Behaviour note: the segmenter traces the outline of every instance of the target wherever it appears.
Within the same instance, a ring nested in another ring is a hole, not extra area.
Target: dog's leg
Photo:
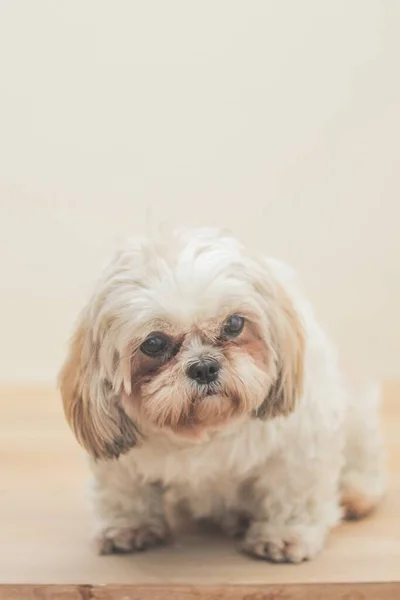
[[[246,506],[251,506],[252,518],[241,548],[246,552],[256,557],[277,562],[291,562],[296,563],[313,558],[322,548],[327,535],[332,527],[340,520],[339,493],[340,455],[335,461],[321,460],[316,457],[311,458],[299,453],[297,457],[293,455],[274,460],[252,484],[247,491],[248,502]]]
[[[107,554],[115,552],[135,552],[166,542],[169,536],[169,530],[164,510],[164,503],[163,492],[159,484],[144,482],[141,477],[125,467],[118,461],[97,463],[92,466],[94,474],[93,501],[95,513],[98,521],[95,541],[99,554]]]
[[[345,453],[345,463],[342,476],[341,487],[342,502],[344,509],[344,516],[349,519],[357,519],[368,515],[376,506],[384,494],[386,483],[383,446],[379,420],[380,391],[377,386],[372,386],[354,389],[351,396],[347,424],[347,435]]]

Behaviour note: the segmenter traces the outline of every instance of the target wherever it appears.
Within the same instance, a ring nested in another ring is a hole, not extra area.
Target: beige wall
[[[1,261],[0,380],[52,380],[61,360],[72,323],[106,255],[118,236],[143,231],[148,214],[155,221],[189,224],[215,223],[228,226],[267,253],[289,260],[298,268],[321,317],[344,350],[369,370],[384,376],[400,377],[400,268],[399,203],[400,3],[396,0],[301,0],[104,1],[70,0],[62,2],[19,0],[0,3],[0,257]]]

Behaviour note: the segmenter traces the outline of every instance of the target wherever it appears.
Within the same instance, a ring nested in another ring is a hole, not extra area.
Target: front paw
[[[109,527],[104,529],[96,536],[95,541],[98,553],[104,555],[115,553],[125,553],[142,551],[155,546],[164,544],[170,539],[170,534],[168,526],[164,523],[160,524],[145,525],[139,525],[135,527]]]
[[[319,552],[323,545],[324,539],[324,533],[319,531],[317,526],[295,525],[289,525],[275,526],[269,523],[263,522],[254,522],[251,525],[243,542],[242,547],[244,552],[258,558],[269,560],[273,562],[282,562],[299,563],[312,558]]]

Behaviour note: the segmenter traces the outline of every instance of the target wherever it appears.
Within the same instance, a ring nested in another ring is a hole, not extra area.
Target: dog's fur
[[[232,534],[242,534],[242,548],[252,555],[277,561],[299,562],[314,556],[322,547],[327,534],[342,516],[341,504],[348,517],[360,517],[372,510],[384,493],[384,473],[377,410],[379,393],[372,390],[356,395],[347,390],[332,346],[317,323],[290,270],[282,264],[252,255],[228,233],[210,229],[177,233],[160,241],[134,240],[110,262],[79,322],[60,380],[66,416],[80,442],[90,454],[94,483],[94,502],[99,524],[98,541],[100,552],[133,551],[167,540],[168,530],[163,493],[169,488],[177,504],[186,507],[195,519],[211,518]],[[202,386],[188,377],[187,368],[201,357],[213,358],[220,364],[219,381]],[[170,343],[162,358],[145,356],[140,347],[151,332],[164,332]],[[242,334],[232,338],[223,335],[226,318],[238,314],[246,320]]]

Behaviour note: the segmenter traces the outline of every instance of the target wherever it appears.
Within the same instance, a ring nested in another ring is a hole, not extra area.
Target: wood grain
[[[385,436],[389,450],[390,490],[387,498],[377,513],[363,522],[343,524],[331,535],[326,548],[316,560],[299,565],[274,565],[253,560],[237,553],[232,542],[211,533],[187,531],[178,536],[172,546],[137,555],[97,557],[90,544],[91,524],[85,489],[87,475],[84,455],[76,443],[65,422],[57,393],[45,387],[15,388],[0,388],[0,531],[0,599],[19,599],[140,600],[184,600],[199,599],[294,600],[342,598],[348,600],[400,598],[400,384],[385,385],[384,420]]]
[[[51,586],[0,586],[0,600],[373,600],[395,600],[400,598],[400,587],[398,583],[362,584],[322,584],[300,585],[285,584],[281,585],[245,586],[240,585],[212,586],[134,586],[130,585],[108,586],[103,587],[86,585],[72,586],[55,585]]]

